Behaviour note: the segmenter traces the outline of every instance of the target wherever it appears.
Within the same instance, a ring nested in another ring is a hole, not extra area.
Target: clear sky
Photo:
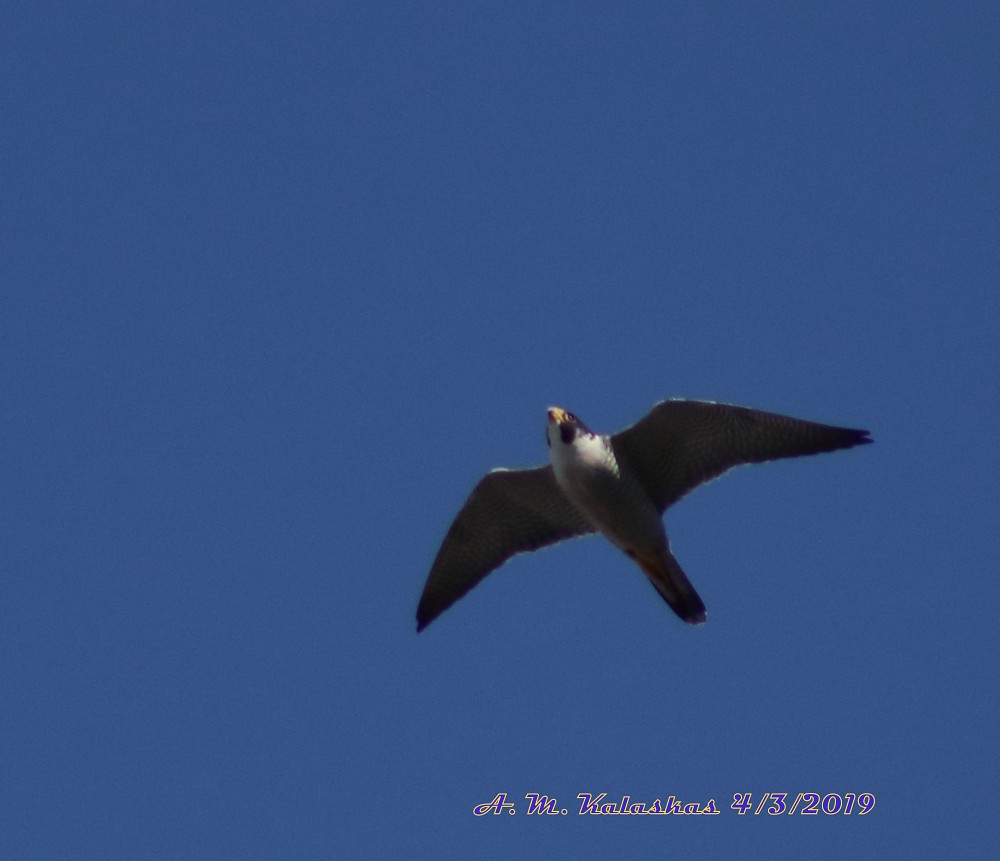
[[[0,857],[138,858],[887,857],[996,857],[998,521],[999,10],[996,3],[299,2],[278,3],[7,3],[0,33],[0,404]],[[545,407],[564,405],[600,432],[621,429],[666,396],[721,400],[872,431],[875,446],[739,470],[689,496],[665,517],[674,551],[709,607],[706,626],[681,624],[623,555],[592,537],[514,559],[417,636],[414,613],[427,571],[454,514],[487,468],[543,463]],[[868,815],[737,815],[734,793],[874,793]],[[580,792],[717,804],[719,816],[579,816]],[[556,797],[566,816],[527,816],[528,792]],[[475,817],[472,809],[504,791],[518,813]]]

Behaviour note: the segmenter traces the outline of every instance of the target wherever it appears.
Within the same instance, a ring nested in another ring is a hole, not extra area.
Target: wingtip
[[[418,634],[428,627],[434,621],[440,616],[444,609],[439,608],[430,608],[424,607],[422,603],[416,614],[416,630]]]
[[[841,430],[839,448],[849,448],[861,445],[871,444],[875,441],[871,438],[870,431],[863,429],[845,428]]]

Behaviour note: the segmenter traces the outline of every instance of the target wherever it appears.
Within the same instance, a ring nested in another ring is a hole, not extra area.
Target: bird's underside
[[[552,465],[523,470],[493,470],[479,481],[453,522],[431,567],[417,610],[417,628],[419,632],[511,556],[599,530],[639,565],[656,589],[681,618],[692,623],[705,621],[704,605],[669,550],[660,515],[688,492],[737,465],[827,452],[872,442],[867,431],[825,425],[747,408],[702,401],[670,400],[659,403],[638,423],[612,436],[595,435],[573,415],[555,407],[549,410],[548,436]]]

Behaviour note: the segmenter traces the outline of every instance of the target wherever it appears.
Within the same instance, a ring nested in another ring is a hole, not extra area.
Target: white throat
[[[558,482],[565,487],[569,483],[574,483],[588,474],[595,472],[606,472],[610,469],[615,471],[613,458],[609,457],[609,452],[602,438],[598,435],[583,434],[576,436],[569,444],[562,441],[559,425],[551,423],[548,430],[550,445],[550,457]]]

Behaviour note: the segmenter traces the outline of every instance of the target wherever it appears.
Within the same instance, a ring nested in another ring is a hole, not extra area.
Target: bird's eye
[[[568,420],[573,421],[577,421],[577,419],[575,415],[571,413],[567,413],[566,415]]]

